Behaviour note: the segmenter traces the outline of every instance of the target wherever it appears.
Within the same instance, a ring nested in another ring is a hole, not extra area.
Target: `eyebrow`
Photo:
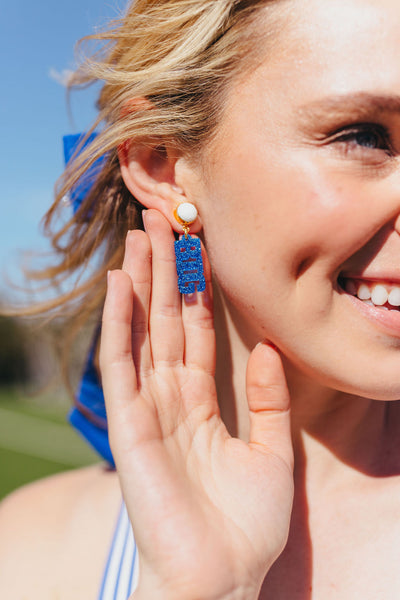
[[[299,109],[298,116],[306,121],[326,120],[342,118],[353,118],[360,120],[367,118],[371,118],[372,115],[390,113],[396,113],[400,114],[400,96],[394,95],[379,95],[362,92],[352,94],[346,94],[328,97],[322,99],[300,107]]]

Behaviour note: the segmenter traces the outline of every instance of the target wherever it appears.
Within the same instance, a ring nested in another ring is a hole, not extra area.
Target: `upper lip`
[[[375,283],[387,283],[395,285],[400,285],[400,272],[396,271],[395,273],[390,271],[386,272],[372,272],[365,271],[361,273],[352,272],[346,271],[342,271],[339,275],[339,279],[351,279]]]

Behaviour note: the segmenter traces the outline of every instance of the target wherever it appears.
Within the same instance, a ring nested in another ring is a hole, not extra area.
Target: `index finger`
[[[123,409],[137,391],[137,384],[136,373],[132,355],[132,335],[131,331],[133,291],[131,279],[128,274],[122,271],[117,270],[109,272],[107,293],[103,311],[101,341],[100,346],[100,367],[107,412]]]

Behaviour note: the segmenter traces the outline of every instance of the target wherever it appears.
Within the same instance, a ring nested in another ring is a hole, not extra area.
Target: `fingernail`
[[[261,341],[256,344],[256,347],[259,346],[263,345],[268,346],[275,350],[278,350],[278,347],[272,342],[268,340],[263,340],[265,341]]]
[[[186,305],[192,305],[197,303],[197,292],[189,294],[183,294],[184,298],[183,298]]]

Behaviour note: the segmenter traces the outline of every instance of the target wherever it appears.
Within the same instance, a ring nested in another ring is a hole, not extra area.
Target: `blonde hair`
[[[130,4],[125,14],[106,31],[89,36],[80,43],[80,51],[93,43],[99,46],[88,58],[84,57],[70,82],[72,88],[88,85],[100,81],[104,82],[98,101],[99,116],[88,135],[101,125],[100,132],[93,142],[69,163],[57,186],[55,201],[45,217],[44,226],[58,260],[54,266],[30,274],[32,278],[58,284],[73,274],[86,273],[71,289],[54,300],[30,308],[29,313],[65,311],[69,306],[69,318],[75,326],[68,331],[73,334],[92,314],[98,318],[105,292],[105,272],[121,265],[126,234],[129,229],[141,227],[141,206],[126,189],[120,173],[117,154],[118,146],[128,140],[139,141],[148,140],[161,146],[168,140],[180,151],[196,155],[212,136],[222,115],[224,94],[235,75],[242,73],[249,60],[260,56],[260,46],[265,50],[265,37],[276,35],[275,21],[271,18],[271,25],[261,39],[256,27],[256,18],[260,8],[280,4],[283,0],[136,0]],[[65,197],[94,162],[106,154],[107,159],[91,190],[75,215],[53,233]],[[147,103],[133,100],[147,98]]]

